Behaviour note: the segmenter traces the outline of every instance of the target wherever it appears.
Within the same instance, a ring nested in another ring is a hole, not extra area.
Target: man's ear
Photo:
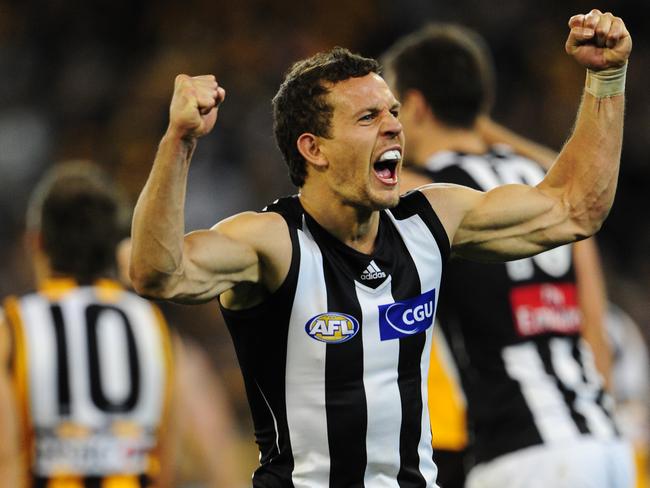
[[[325,169],[328,165],[328,161],[321,149],[318,137],[310,133],[304,133],[299,136],[296,144],[299,152],[307,162],[307,163],[317,167],[319,169]]]

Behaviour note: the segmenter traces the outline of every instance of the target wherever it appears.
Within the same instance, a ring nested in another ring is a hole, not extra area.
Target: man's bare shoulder
[[[250,211],[240,213],[224,219],[211,228],[233,239],[245,242],[252,246],[257,250],[270,244],[277,244],[286,241],[286,245],[290,245],[290,239],[288,226],[285,220],[280,214],[273,212],[255,212]]]
[[[483,193],[464,186],[450,183],[431,183],[418,189],[425,197],[441,221],[447,233],[450,242],[454,243],[454,237],[459,226],[466,214],[476,203]]]
[[[446,212],[462,212],[466,211],[468,206],[474,203],[475,199],[480,197],[483,193],[465,186],[451,183],[430,183],[417,189],[424,195],[435,210]]]
[[[258,257],[260,265],[260,282],[266,290],[271,292],[278,288],[287,275],[291,263],[292,253],[292,247],[288,224],[280,214],[273,212],[244,212],[223,220],[212,228],[234,240],[248,244],[254,249]]]

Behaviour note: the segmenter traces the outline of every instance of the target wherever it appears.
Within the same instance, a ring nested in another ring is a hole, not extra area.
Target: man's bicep
[[[219,223],[209,230],[202,230],[187,234],[184,239],[183,250],[182,280],[174,291],[173,301],[196,302],[206,301],[240,284],[251,283],[272,291],[286,276],[291,258],[291,244],[287,224],[281,216],[272,212],[262,213],[246,212],[227,219]]]
[[[568,219],[567,213],[560,200],[536,187],[514,184],[500,186],[490,191],[469,196],[465,195],[462,205],[466,210],[453,239],[452,249],[454,253],[463,257],[485,261],[498,261],[521,258],[533,255],[574,240],[576,236],[571,229],[571,223]]]
[[[259,275],[258,267],[259,260],[255,249],[249,244],[243,241],[225,234],[217,228],[192,232],[185,236],[183,246],[183,277],[177,288],[175,300],[184,301],[201,301],[212,298],[222,292],[243,281],[257,282]]]

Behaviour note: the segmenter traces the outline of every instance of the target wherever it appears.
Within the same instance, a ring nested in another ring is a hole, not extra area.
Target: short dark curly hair
[[[119,241],[128,235],[129,227],[130,208],[123,193],[99,166],[88,161],[70,161],[56,164],[41,180],[32,194],[27,215],[27,229],[40,233],[43,247],[53,271],[73,278],[81,284],[89,284],[99,278],[113,277],[116,273],[116,249]]]
[[[438,119],[451,126],[467,128],[471,127],[480,114],[489,112],[493,103],[495,87],[495,77],[492,56],[483,38],[476,32],[457,24],[449,23],[431,23],[396,42],[381,58],[382,65],[393,82],[397,97],[402,97],[410,88],[420,91]]]
[[[355,54],[344,48],[336,47],[328,51],[318,53],[306,59],[296,62],[288,71],[277,93],[273,99],[274,131],[276,142],[289,168],[289,172],[292,182],[300,188],[304,183],[307,175],[305,160],[298,150],[296,143],[300,135],[307,132],[322,137],[330,137],[330,125],[333,109],[325,97],[331,90],[325,83],[334,84],[351,78],[362,77],[371,73],[380,73],[380,65],[376,60]]]

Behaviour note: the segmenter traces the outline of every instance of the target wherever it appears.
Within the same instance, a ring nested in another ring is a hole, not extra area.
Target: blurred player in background
[[[602,367],[606,370],[608,362],[603,330],[604,286],[593,242],[589,240],[574,245],[584,286],[577,287],[571,245],[562,246],[531,258],[499,264],[480,264],[452,259],[440,295],[438,317],[444,332],[434,344],[434,355],[443,366],[432,366],[430,405],[433,420],[438,410],[454,410],[457,437],[448,436],[449,425],[440,425],[440,441],[436,441],[436,425],[432,426],[443,488],[462,487],[466,465],[477,463],[467,482],[467,487],[600,486],[629,486],[632,471],[629,447],[622,442],[612,416],[611,405],[593,363],[590,350],[580,337],[586,330],[604,357]],[[544,176],[544,171],[534,162],[504,146],[492,146],[492,142],[511,142],[524,154],[550,166],[556,155],[511,134],[487,118],[493,97],[493,70],[488,50],[476,33],[455,25],[443,24],[427,27],[399,41],[385,56],[385,76],[403,104],[401,118],[407,137],[407,152],[413,165],[403,173],[404,191],[434,182],[459,184],[486,191],[505,184],[520,183],[536,186]],[[462,430],[460,394],[449,387],[449,370],[458,364],[467,403],[468,423],[471,430],[471,458],[467,458]],[[602,469],[616,480],[598,485],[584,484],[585,473],[595,470],[590,459],[599,459],[597,452],[605,453],[613,465]],[[449,363],[447,349],[455,359]],[[581,455],[570,455],[576,449]]]
[[[33,194],[28,214],[28,236],[38,287],[35,293],[6,299],[0,334],[0,439],[0,474],[2,486],[46,488],[111,488],[170,487],[175,482],[180,441],[184,438],[201,445],[197,453],[209,488],[238,486],[228,429],[233,426],[216,423],[214,411],[224,412],[209,384],[196,388],[197,373],[191,361],[198,356],[176,344],[177,371],[172,372],[172,346],[168,328],[157,306],[127,290],[118,280],[117,247],[128,228],[130,212],[117,188],[97,166],[87,162],[70,162],[55,166],[43,179]],[[189,421],[184,420],[180,409],[195,416]],[[175,373],[183,377],[184,383],[174,382]],[[214,444],[208,446],[205,437],[209,436]],[[207,401],[215,410],[204,408]],[[203,373],[198,380],[210,377]]]
[[[153,304],[124,289],[117,279],[116,248],[127,227],[128,211],[117,189],[97,167],[85,162],[71,162],[55,166],[37,186],[30,203],[27,226],[38,290],[22,297],[10,297],[5,302],[5,319],[11,333],[3,335],[11,341],[2,348],[8,354],[1,374],[12,376],[14,394],[0,399],[5,405],[14,397],[19,428],[18,443],[11,443],[15,466],[30,486],[48,488],[63,486],[72,488],[168,486],[169,467],[167,434],[172,380],[171,346],[168,328],[160,313]]]

